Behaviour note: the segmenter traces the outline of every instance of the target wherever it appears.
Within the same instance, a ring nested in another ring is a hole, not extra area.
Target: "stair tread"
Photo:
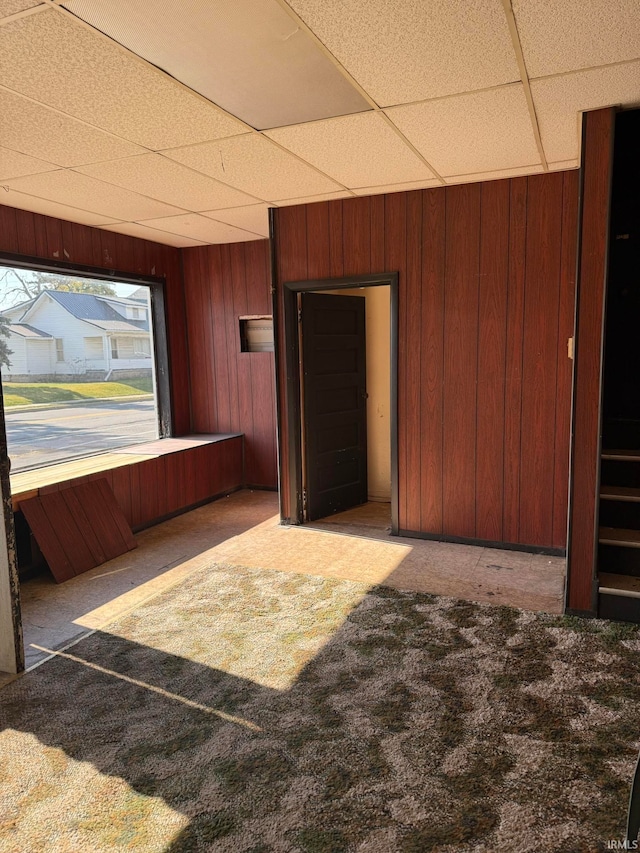
[[[599,542],[605,544],[619,544],[624,546],[640,548],[640,530],[618,528],[602,527],[599,530]]]
[[[620,486],[601,486],[600,496],[604,499],[627,501],[640,501],[640,488]]]
[[[629,461],[640,461],[640,450],[634,449],[604,449],[601,454],[602,458],[606,460]]]
[[[635,597],[640,597],[640,577],[611,573],[599,573],[599,592],[605,592],[617,593]]]

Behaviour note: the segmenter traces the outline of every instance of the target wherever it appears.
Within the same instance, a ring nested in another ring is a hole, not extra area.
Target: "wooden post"
[[[0,672],[17,673],[24,670],[24,653],[15,532],[9,473],[10,469],[10,460],[8,455],[2,387],[0,383],[0,483],[3,511],[4,537],[0,536]]]

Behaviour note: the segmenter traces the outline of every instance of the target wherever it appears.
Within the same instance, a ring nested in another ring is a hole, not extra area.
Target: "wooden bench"
[[[14,474],[10,477],[14,512],[19,511],[21,501],[81,483],[103,478],[107,480],[124,515],[133,530],[139,530],[241,487],[244,483],[242,434],[205,435],[197,434],[154,441],[107,453]]]

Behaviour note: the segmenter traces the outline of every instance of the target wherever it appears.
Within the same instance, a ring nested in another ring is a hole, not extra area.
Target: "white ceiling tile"
[[[0,19],[20,12],[41,5],[42,0],[0,0]]]
[[[540,158],[535,141],[523,87],[520,83],[509,86],[417,104],[386,109],[389,117],[423,155],[441,176],[466,174],[525,166],[538,162]]]
[[[195,213],[190,213],[177,216],[173,216],[148,220],[141,223],[150,227],[191,238],[198,241],[209,244],[240,242],[260,239],[259,235],[211,219]]]
[[[174,214],[180,212],[178,208],[163,203],[99,181],[91,177],[64,170],[8,180],[4,184],[21,192],[94,212],[115,220],[125,220],[130,221]]]
[[[2,204],[8,206],[48,216],[92,226],[98,226],[114,222],[112,217],[103,216],[53,201],[40,198],[10,189],[8,192],[3,191],[0,199]]]
[[[123,222],[110,225],[102,226],[102,230],[106,230],[172,246],[178,248],[188,247],[200,245],[205,245],[201,241],[197,241],[186,237],[173,234],[133,222]]]
[[[543,164],[539,163],[533,165],[510,169],[499,170],[468,174],[446,177],[446,185],[452,185],[484,181],[490,181],[541,173],[544,171]]]
[[[408,182],[379,186],[375,186],[354,188],[353,191],[357,196],[365,196],[403,192],[437,186],[441,186],[441,182],[437,179],[412,182]]]
[[[637,0],[583,0],[513,0],[513,8],[529,78],[640,58],[640,9]]]
[[[187,14],[183,3],[160,0],[93,0],[66,0],[65,7],[98,29],[220,106],[257,128],[281,126],[369,109],[369,104],[340,72],[307,32],[300,28],[277,0],[214,0],[188,3]]]
[[[269,227],[268,206],[264,204],[258,204],[245,207],[238,207],[226,210],[214,210],[202,213],[202,215],[207,216],[215,220],[244,229],[264,237],[269,237]]]
[[[0,148],[0,180],[28,175],[43,172],[56,170],[58,166],[43,161],[6,148]]]
[[[250,204],[255,200],[250,196],[160,155],[150,153],[144,155],[86,166],[76,170],[107,182],[180,207],[187,210],[198,211],[226,208]]]
[[[293,206],[303,204],[313,203],[353,197],[353,193],[349,191],[344,191],[340,192],[328,193],[305,197],[299,197],[287,199],[280,199],[274,202],[278,207]]]
[[[135,145],[117,138],[26,99],[4,89],[0,88],[0,145],[60,166],[66,167],[133,155],[145,150]]]
[[[361,113],[361,114],[268,131],[268,136],[349,188],[410,181],[433,177],[432,173],[387,122],[383,116],[377,113]]]
[[[512,82],[520,78],[505,15],[501,3],[492,0],[349,0],[288,0],[289,4],[379,105],[388,105],[452,94]]]
[[[247,134],[234,138],[174,149],[163,152],[168,157],[266,201],[282,198],[331,192],[341,189],[336,183],[258,134]]]
[[[579,157],[581,125],[580,112],[613,105],[631,106],[640,104],[640,61],[626,64],[531,81],[531,88],[546,157],[551,162],[574,160]]]
[[[176,81],[145,63],[104,36],[55,8],[10,23],[0,28],[0,49],[3,61],[2,79],[5,86],[129,140],[154,150],[223,137],[243,132],[246,127]]]

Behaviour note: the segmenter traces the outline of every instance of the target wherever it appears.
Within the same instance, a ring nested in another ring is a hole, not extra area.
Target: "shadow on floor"
[[[215,565],[153,600],[103,632],[96,633],[2,690],[4,836],[12,849],[73,849],[229,853],[377,851],[544,850],[549,853],[603,849],[605,839],[622,838],[627,793],[637,745],[637,710],[640,694],[637,627],[565,619],[337,580]]]

